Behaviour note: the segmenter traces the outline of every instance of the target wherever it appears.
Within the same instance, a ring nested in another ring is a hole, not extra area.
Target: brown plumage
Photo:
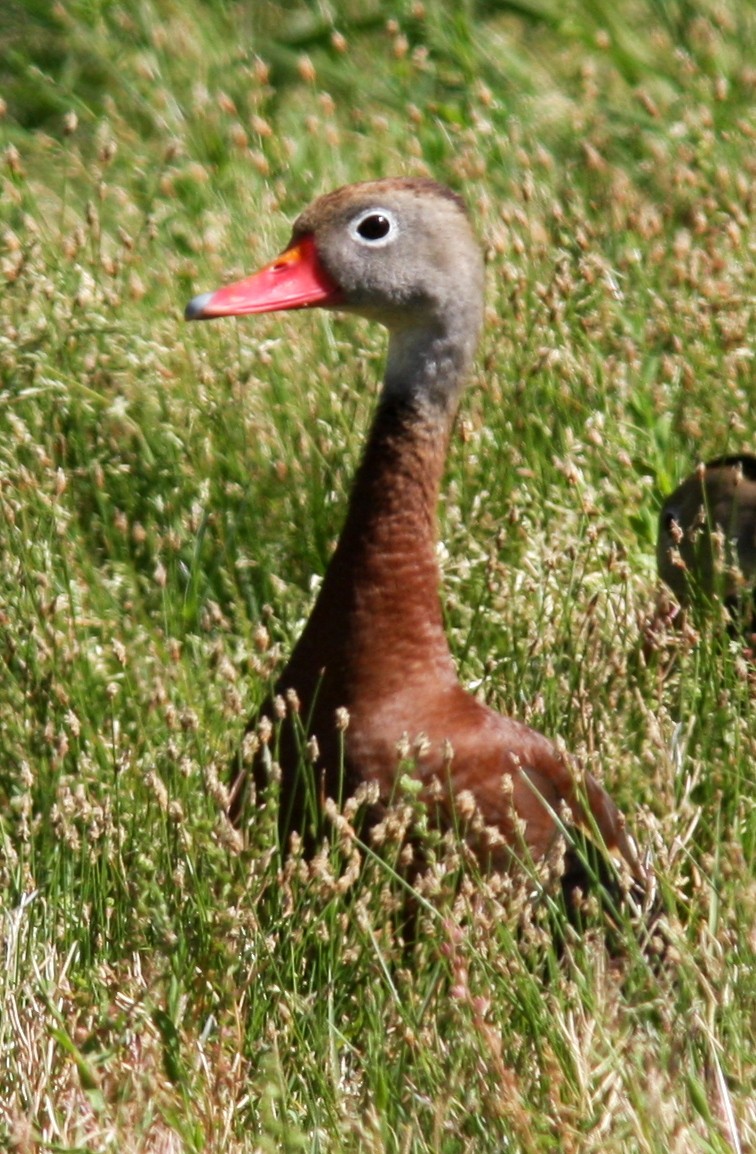
[[[480,855],[497,866],[509,865],[512,858],[545,858],[556,840],[563,802],[577,824],[597,829],[607,846],[621,855],[638,878],[644,874],[622,816],[596,779],[582,774],[541,734],[486,707],[460,687],[444,631],[439,596],[436,510],[448,443],[461,391],[475,352],[483,315],[484,272],[481,254],[461,199],[432,181],[392,179],[349,186],[316,200],[296,221],[290,245],[278,259],[250,279],[195,299],[186,309],[189,320],[314,304],[359,313],[383,323],[389,330],[387,365],[381,396],[351,495],[345,525],[308,622],[275,689],[296,691],[309,734],[315,734],[321,754],[309,780],[304,779],[292,727],[283,725],[279,755],[282,771],[281,812],[283,830],[301,829],[305,793],[346,798],[362,780],[377,781],[384,802],[392,796],[398,769],[398,742],[422,737],[415,772],[442,823],[452,822],[456,796],[469,789],[486,824],[498,831],[495,838],[474,841]],[[334,715],[340,706],[349,710],[348,729],[337,732]]]
[[[733,613],[739,616],[746,607],[753,613],[752,593],[756,577],[756,457],[746,454],[718,458],[701,466],[680,484],[665,501],[660,512],[657,548],[658,575],[671,589],[682,606],[686,606],[697,599],[710,599],[717,593]]]

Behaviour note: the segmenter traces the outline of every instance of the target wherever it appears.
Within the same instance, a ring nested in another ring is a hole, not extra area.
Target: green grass
[[[754,446],[753,284],[753,5],[738,1],[402,4],[70,3],[12,0],[0,12],[0,900],[5,940],[0,985],[0,1145],[20,1151],[624,1151],[744,1152],[755,1145],[754,673],[716,616],[645,660],[644,625],[655,609],[654,526],[661,499],[697,460]],[[418,816],[410,794],[399,801],[381,858],[339,832],[316,862],[279,861],[272,811],[237,832],[223,816],[226,766],[303,622],[336,537],[381,373],[384,335],[359,321],[313,314],[184,327],[185,300],[276,255],[297,210],[337,183],[391,173],[430,174],[465,193],[489,254],[488,327],[450,457],[442,506],[445,614],[462,678],[495,705],[560,738],[606,781],[655,861],[672,946],[662,966],[639,949],[631,919],[621,918],[616,956],[607,951],[602,912],[556,956],[551,929],[561,918],[519,885],[480,876],[453,839],[431,839],[414,944],[400,942],[405,893],[393,870],[402,823]]]

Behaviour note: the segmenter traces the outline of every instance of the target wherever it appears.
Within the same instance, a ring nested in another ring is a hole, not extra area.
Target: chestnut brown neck
[[[438,499],[452,419],[445,410],[390,395],[380,403],[354,484],[345,525],[310,619],[281,678],[280,688],[295,687],[301,696],[313,694],[321,677],[328,707],[339,704],[349,707],[362,693],[394,694],[416,677],[455,678],[444,630],[438,592],[439,576],[436,556]]]
[[[401,309],[392,314],[386,370],[381,398],[352,491],[346,522],[310,619],[278,684],[281,689],[292,687],[309,703],[317,696],[319,714],[340,705],[375,712],[380,702],[401,695],[406,704],[424,688],[456,685],[456,676],[444,631],[439,596],[439,574],[436,556],[438,499],[450,434],[461,391],[474,355],[482,318],[482,274],[476,254],[471,285],[451,300],[448,293],[436,292],[407,315]]]

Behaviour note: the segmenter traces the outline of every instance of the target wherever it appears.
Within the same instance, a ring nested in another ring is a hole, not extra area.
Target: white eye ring
[[[349,233],[353,240],[362,245],[373,248],[386,246],[395,239],[398,229],[396,218],[390,210],[376,206],[362,213],[350,223]]]

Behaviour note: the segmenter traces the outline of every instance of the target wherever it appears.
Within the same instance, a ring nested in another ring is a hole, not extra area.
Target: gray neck
[[[405,328],[393,327],[390,336],[382,399],[391,402],[409,402],[419,410],[428,409],[451,422],[458,406],[459,398],[473,360],[482,319],[482,308],[473,309],[461,307],[446,311],[440,322],[430,318],[424,326],[414,324]]]

